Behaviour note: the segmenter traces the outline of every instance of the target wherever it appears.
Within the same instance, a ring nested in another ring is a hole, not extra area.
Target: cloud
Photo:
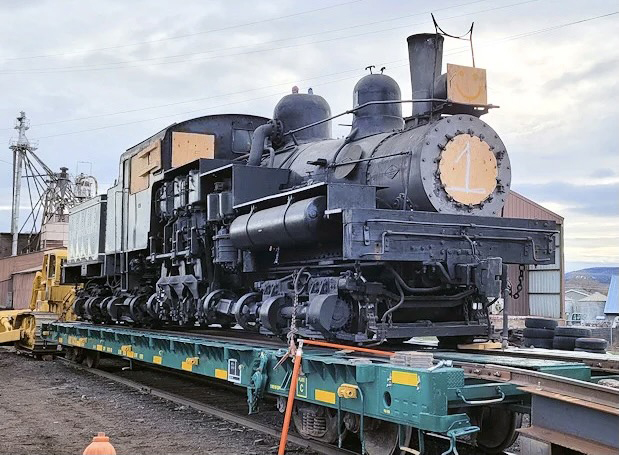
[[[613,177],[617,175],[617,172],[611,169],[605,168],[607,169],[597,169],[593,171],[590,175],[590,177],[595,178],[600,178]]]
[[[596,80],[616,77],[616,69],[619,65],[619,58],[616,56],[609,56],[611,57],[588,65],[579,64],[575,65],[575,68],[567,72],[560,74],[556,77],[544,82],[543,86],[549,93],[569,90],[577,85],[591,83]]]
[[[514,184],[515,190],[532,199],[541,203],[552,203],[561,205],[571,212],[582,216],[591,215],[613,217],[619,217],[619,183],[580,185],[559,181],[552,181],[547,183],[531,184]]]

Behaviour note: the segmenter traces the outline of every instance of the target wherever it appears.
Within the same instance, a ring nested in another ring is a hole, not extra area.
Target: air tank
[[[324,98],[314,94],[311,88],[307,94],[298,93],[298,88],[293,86],[293,92],[283,97],[275,107],[273,119],[281,121],[283,125],[283,131],[280,133],[285,133],[330,117],[331,113],[330,106]],[[329,121],[300,131],[294,134],[295,138],[298,142],[312,141],[326,139],[330,139],[332,131],[331,122]],[[287,142],[293,140],[288,136],[283,137]]]
[[[326,196],[318,196],[289,204],[285,204],[236,217],[230,227],[230,238],[235,247],[240,249],[261,248],[266,248],[272,245],[281,246],[289,246],[304,245],[335,238],[336,233],[333,229],[333,223],[323,217],[326,207]]]
[[[353,130],[358,129],[355,138],[359,138],[375,134],[402,129],[404,124],[402,114],[402,105],[398,102],[370,105],[355,111],[352,126]],[[385,74],[369,74],[360,79],[354,87],[353,96],[353,104],[354,108],[373,101],[401,101],[401,94],[399,86],[395,80]]]

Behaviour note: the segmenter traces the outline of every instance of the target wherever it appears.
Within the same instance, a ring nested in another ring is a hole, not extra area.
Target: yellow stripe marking
[[[219,379],[227,380],[228,379],[228,375],[227,370],[221,369],[215,369],[215,377]]]
[[[410,372],[400,371],[392,371],[392,383],[397,384],[411,386],[419,386],[419,378],[418,374]]]
[[[192,371],[193,364],[189,362],[183,361],[181,364],[181,368],[186,371]]]
[[[162,357],[160,356],[153,356],[153,363],[158,364],[162,364]]]
[[[336,394],[333,392],[323,390],[319,389],[315,389],[315,400],[331,404],[335,404],[336,402]]]

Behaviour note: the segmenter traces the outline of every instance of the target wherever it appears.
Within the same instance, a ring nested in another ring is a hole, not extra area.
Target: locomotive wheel
[[[522,421],[522,414],[510,410],[502,407],[482,407],[476,410],[471,417],[471,423],[480,427],[480,430],[476,437],[476,443],[478,447],[488,454],[496,454],[501,453],[515,442],[518,435],[515,429],[520,428]]]
[[[146,295],[138,295],[128,299],[128,313],[134,323],[138,326],[145,319],[146,313],[145,308],[144,310],[145,302],[150,297]]]
[[[146,302],[145,306],[146,312],[154,321],[158,320],[159,316],[159,310],[158,293],[154,293],[149,296]]]
[[[231,327],[234,323],[234,321],[227,320],[228,315],[224,318],[217,314],[216,308],[221,299],[236,300],[236,296],[233,292],[226,289],[217,289],[209,293],[200,300],[198,304],[200,313],[204,319],[202,322],[208,324],[212,324],[216,323],[220,324],[222,328],[227,329]],[[230,317],[234,317],[231,314]]]
[[[242,296],[233,306],[233,311],[236,321],[243,329],[255,332],[259,330],[259,325],[256,319],[257,313],[252,314],[252,309],[256,306],[256,302],[260,300],[261,294],[253,292],[255,293],[248,293]]]
[[[372,419],[368,419],[369,423],[364,429],[365,455],[403,455],[407,453],[399,448],[404,447],[408,448],[411,442],[412,434],[412,427],[407,427],[404,432],[404,440],[400,442],[399,431],[399,426],[396,424]]]

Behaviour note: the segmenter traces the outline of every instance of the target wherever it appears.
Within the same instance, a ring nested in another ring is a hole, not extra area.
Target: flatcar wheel
[[[85,363],[88,368],[97,368],[99,364],[100,358],[100,354],[101,353],[97,352],[90,351],[86,353],[85,358]]]
[[[399,431],[399,425],[383,421],[371,420],[364,429],[365,455],[403,455],[407,452],[400,450],[400,446],[408,448],[410,444],[412,435],[412,427],[407,427],[404,431],[404,440],[400,442]]]
[[[87,351],[82,348],[76,347],[72,349],[74,349],[74,355],[73,359],[76,363],[80,364],[84,361],[86,356],[86,352]]]
[[[480,427],[480,430],[476,437],[476,443],[478,447],[488,454],[496,454],[501,453],[515,442],[518,435],[516,431],[521,426],[522,420],[522,414],[500,407],[481,407],[479,411],[472,419],[472,423]]]
[[[294,405],[292,416],[293,423],[298,433],[305,439],[314,439],[328,444],[335,443],[338,437],[337,418],[337,413],[335,410],[325,407],[308,403],[297,401]],[[342,428],[344,436],[347,429]]]
[[[65,359],[71,362],[75,362],[76,360],[77,353],[75,348],[71,347],[68,347],[66,348]]]

